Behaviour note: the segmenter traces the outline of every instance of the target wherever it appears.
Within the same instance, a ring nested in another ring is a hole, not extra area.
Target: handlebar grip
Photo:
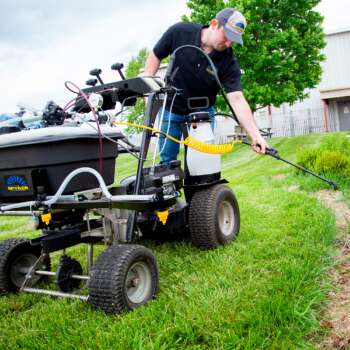
[[[102,70],[97,68],[90,70],[89,74],[93,76],[97,76],[101,74],[102,72]]]
[[[275,157],[279,157],[278,150],[277,150],[273,148],[265,148],[265,154]],[[248,146],[252,146],[252,144],[245,140],[243,140],[242,143],[248,145]],[[262,147],[258,144],[257,146],[260,148]]]
[[[124,67],[123,63],[115,63],[111,65],[111,69],[114,70],[120,70]]]
[[[273,148],[266,148],[265,150],[265,154],[273,156],[278,156],[278,150],[277,150]]]

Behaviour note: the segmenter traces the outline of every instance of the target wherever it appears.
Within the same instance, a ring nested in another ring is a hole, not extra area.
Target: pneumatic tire
[[[110,247],[100,254],[91,271],[89,285],[89,303],[96,309],[100,309],[109,314],[118,314],[132,310],[145,304],[156,297],[159,285],[159,275],[157,263],[154,254],[148,249],[139,245],[130,245],[124,244]]]
[[[239,232],[240,226],[240,214],[237,200],[232,190],[224,185],[220,184],[204,189],[200,190],[194,193],[190,204],[189,217],[189,225],[192,243],[197,247],[204,250],[213,249],[219,246],[230,242],[235,239]]]
[[[41,246],[32,246],[29,240],[24,238],[12,238],[0,242],[0,294],[6,294],[10,292],[16,292],[20,289],[28,271],[32,268],[41,254]],[[48,255],[43,262],[35,269],[40,270],[50,270],[50,260]],[[44,276],[34,275],[28,282],[27,287],[34,287]]]

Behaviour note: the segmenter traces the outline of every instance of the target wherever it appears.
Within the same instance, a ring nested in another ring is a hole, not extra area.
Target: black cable
[[[103,133],[102,132],[102,137],[111,142],[117,145],[117,146],[121,146],[124,149],[130,154],[137,159],[141,159],[141,158],[137,156],[137,155],[130,151],[131,150],[119,143],[119,142],[108,136]],[[119,141],[122,141],[129,145],[130,145],[135,148],[137,148],[138,147],[134,145],[129,141],[124,141],[128,139],[123,135],[123,139]],[[92,128],[97,131],[97,127],[96,129],[92,124],[89,123],[88,125]]]
[[[208,72],[214,76],[217,83],[219,87],[221,93],[226,103],[229,107],[233,116],[229,116],[234,119],[239,126],[241,126],[241,125],[229,101],[222,85],[217,74],[216,68],[209,55],[205,53],[202,49],[196,46],[192,45],[183,45],[175,49],[171,56],[165,76],[166,81],[170,79],[171,75],[172,68],[174,64],[175,60],[175,56],[177,52],[185,48],[192,48],[200,52],[208,61],[210,65],[212,70],[211,72],[207,70]]]
[[[131,99],[135,99],[136,97],[136,99],[140,96],[135,95],[137,96],[130,96],[125,98],[121,104],[121,111],[123,111],[124,105],[127,100]]]
[[[124,150],[138,160],[142,159],[141,158],[131,151],[130,150],[130,149],[120,143],[116,142],[118,146],[122,147]]]
[[[74,87],[78,91],[77,94],[80,94],[85,100],[91,110],[92,113],[96,123],[98,131],[99,149],[99,170],[101,175],[103,175],[103,142],[101,134],[100,124],[98,119],[96,110],[95,109],[91,104],[88,97],[77,85],[70,81],[66,81],[65,83],[65,87],[69,90],[73,92],[75,92],[68,86],[70,85]]]

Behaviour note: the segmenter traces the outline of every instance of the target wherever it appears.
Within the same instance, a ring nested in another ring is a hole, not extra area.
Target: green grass
[[[320,309],[329,288],[326,272],[333,262],[335,228],[333,214],[319,202],[308,194],[309,190],[327,186],[313,179],[295,175],[294,171],[285,164],[269,157],[256,155],[246,147],[239,146],[235,153],[223,157],[223,177],[227,179],[237,196],[241,212],[241,230],[236,242],[213,251],[203,252],[193,248],[189,242],[175,242],[158,245],[152,242],[146,242],[156,255],[160,268],[160,290],[158,298],[145,307],[121,316],[107,316],[103,313],[94,311],[86,304],[78,301],[23,294],[6,296],[0,299],[0,349],[233,349],[313,349],[312,342],[323,336],[319,325]],[[286,159],[295,160],[295,148],[304,145],[318,144],[324,135],[312,135],[305,137],[275,139],[271,143]],[[0,218],[0,228],[3,239],[20,235],[30,237],[34,235],[26,219]],[[135,172],[136,161],[124,155],[117,160],[118,179]],[[79,247],[68,251],[74,256],[83,256],[85,248]],[[299,192],[288,192],[285,188],[297,184],[302,185]],[[287,174],[283,180],[273,180],[273,174]]]

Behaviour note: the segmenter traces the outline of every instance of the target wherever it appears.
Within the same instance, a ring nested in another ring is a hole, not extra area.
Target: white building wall
[[[350,28],[327,34],[326,38],[327,44],[323,52],[327,59],[321,63],[323,71],[322,80],[317,88],[307,90],[309,97],[292,105],[287,103],[283,104],[278,108],[274,107],[271,108],[271,115],[267,114],[269,109],[265,108],[256,112],[255,116],[258,126],[264,128],[271,127],[275,130],[275,134],[279,136],[290,133],[322,132],[322,125],[324,122],[324,106],[323,99],[329,100],[329,107],[330,125],[332,130],[339,130],[339,121],[337,104],[334,98],[344,98],[350,95]],[[294,131],[292,124],[294,120]],[[284,129],[284,131],[276,131]]]
[[[323,69],[323,76],[319,88],[321,91],[339,89],[350,88],[350,69],[349,65],[350,59],[350,29],[342,31],[335,33],[331,33],[327,35],[327,45],[324,51],[326,58],[322,65]]]

